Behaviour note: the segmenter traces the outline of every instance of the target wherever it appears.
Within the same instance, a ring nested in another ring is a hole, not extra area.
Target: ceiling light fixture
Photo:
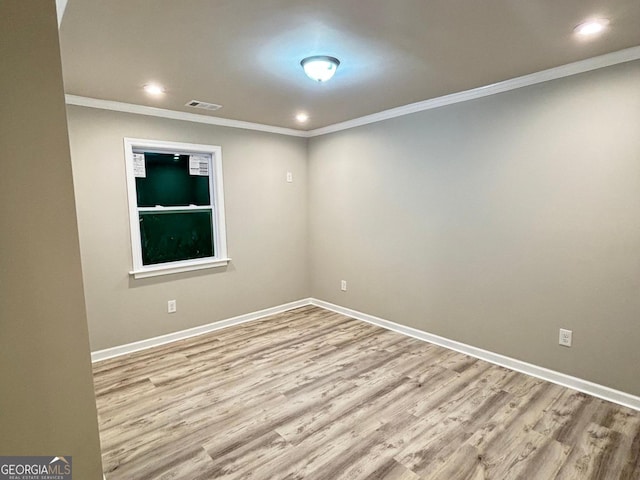
[[[151,83],[152,84],[147,84],[143,87],[146,93],[153,95],[160,95],[164,93],[165,93],[165,89],[161,86],[160,85]]]
[[[295,118],[300,123],[304,123],[308,121],[309,117],[309,115],[303,112],[301,112],[297,114]]]
[[[578,25],[574,28],[574,32],[579,35],[585,37],[589,37],[600,33],[610,24],[608,19],[599,18],[586,21]]]
[[[313,56],[302,59],[301,63],[306,75],[313,80],[319,82],[326,82],[332,78],[341,62],[336,58],[328,56]]]

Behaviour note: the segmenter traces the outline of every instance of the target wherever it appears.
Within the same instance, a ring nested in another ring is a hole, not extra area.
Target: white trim
[[[310,304],[329,310],[421,340],[431,343],[510,369],[569,388],[640,411],[640,397],[636,396],[579,378],[495,353],[429,333],[347,308],[312,298]]]
[[[281,313],[311,304],[311,299],[307,298],[273,307],[200,326],[131,343],[123,345],[92,352],[91,355],[92,362],[96,362],[154,347],[204,334],[217,330],[253,321],[272,315]]]
[[[92,362],[96,362],[208,333],[217,330],[245,323],[308,305],[312,305],[332,311],[414,338],[431,343],[516,371],[569,388],[627,407],[640,411],[640,397],[585,380],[462,343],[370,315],[351,309],[313,298],[307,298],[278,306],[242,315],[205,325],[119,346],[97,351],[91,353]]]
[[[129,274],[134,276],[135,279],[139,279],[172,274],[227,266],[231,259],[229,258],[222,258],[214,260],[209,259],[199,261],[197,260],[180,262],[180,265],[170,266],[163,264],[153,266],[145,267],[142,269],[129,271]]]
[[[150,207],[138,207],[138,212],[153,212],[155,211],[168,212],[197,211],[204,210],[210,210],[211,208],[210,206],[188,205],[183,206],[171,207],[162,206]]]
[[[97,99],[67,94],[65,98],[67,104],[165,118],[273,133],[298,137],[311,138],[406,115],[509,91],[602,68],[640,59],[640,46],[636,46],[560,66],[488,85],[390,109],[384,111],[312,130],[306,131],[196,114],[113,101]]]
[[[224,202],[222,158],[222,150],[220,146],[142,139],[125,137],[123,141],[125,154],[127,185],[132,251],[133,269],[129,272],[136,279],[225,266],[230,262],[227,251]],[[178,208],[168,207],[140,208],[137,204],[137,191],[133,163],[133,157],[136,150],[147,152],[151,151],[175,153],[179,152],[187,154],[198,153],[207,155],[210,169],[208,177],[210,196],[210,204],[196,207],[182,206]],[[215,256],[150,265],[143,265],[139,215],[140,211],[184,211],[187,210],[207,210],[212,212],[212,223],[213,243]]]
[[[79,96],[66,94],[65,97],[66,104],[129,113],[200,123],[235,128],[259,131],[277,134],[300,137],[305,137],[309,135],[304,131],[281,127],[272,126],[249,122],[218,117],[190,113],[146,106]]]
[[[570,76],[618,64],[640,59],[640,46],[637,46],[541,71],[489,85],[447,95],[403,106],[387,110],[355,119],[312,130],[307,132],[309,137],[319,136],[373,123],[435,108],[476,99],[524,87]]]
[[[56,0],[56,5],[58,24],[58,28],[60,28],[61,23],[67,6],[68,0]]]

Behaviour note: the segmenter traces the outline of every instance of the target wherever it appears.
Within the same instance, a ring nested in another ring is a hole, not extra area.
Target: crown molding
[[[316,129],[307,131],[308,137],[313,137],[341,131],[410,114],[476,99],[521,88],[590,71],[640,59],[640,45],[622,50],[583,60],[507,80],[489,85],[414,103]]]
[[[549,81],[640,59],[640,45],[526,75],[485,86],[472,89],[398,107],[354,119],[307,131],[203,115],[126,103],[65,94],[66,104],[130,113],[243,129],[307,138],[316,137],[419,112],[489,96]],[[66,0],[56,0],[60,3],[66,4]]]
[[[58,24],[58,28],[60,28],[61,23],[67,6],[68,0],[56,0],[56,5]]]
[[[144,115],[163,118],[235,128],[251,130],[298,137],[307,137],[308,133],[304,131],[249,122],[177,111],[134,104],[65,94],[65,100],[68,105],[72,105],[129,113],[139,114]]]

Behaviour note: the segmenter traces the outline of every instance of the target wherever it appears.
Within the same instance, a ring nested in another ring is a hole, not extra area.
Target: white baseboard
[[[402,325],[354,310],[312,298],[310,304],[329,310],[421,340],[441,346],[504,367],[591,395],[598,398],[609,401],[640,411],[640,397],[636,396],[582,379],[522,361],[485,350],[406,326]]]
[[[429,333],[344,307],[313,298],[308,298],[205,325],[119,346],[92,352],[92,363],[180,340],[270,316],[307,305],[313,305],[351,317],[408,336],[472,356],[479,359],[529,375],[640,411],[640,397],[585,380],[499,354]]]
[[[257,320],[266,317],[311,304],[311,299],[302,299],[293,302],[242,315],[200,326],[119,346],[109,348],[97,351],[91,353],[92,362],[95,362],[131,353],[188,338],[211,332],[216,330]]]

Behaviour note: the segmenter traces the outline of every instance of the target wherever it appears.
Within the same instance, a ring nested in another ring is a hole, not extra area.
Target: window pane
[[[145,163],[146,177],[136,177],[137,207],[171,206],[210,205],[209,176],[203,175],[191,175],[189,165],[189,155],[182,155],[176,156],[172,154],[145,152]]]
[[[143,265],[147,265],[214,256],[213,245],[212,220],[212,213],[210,209],[205,211],[173,212],[162,213],[156,212],[140,212],[139,217]]]

